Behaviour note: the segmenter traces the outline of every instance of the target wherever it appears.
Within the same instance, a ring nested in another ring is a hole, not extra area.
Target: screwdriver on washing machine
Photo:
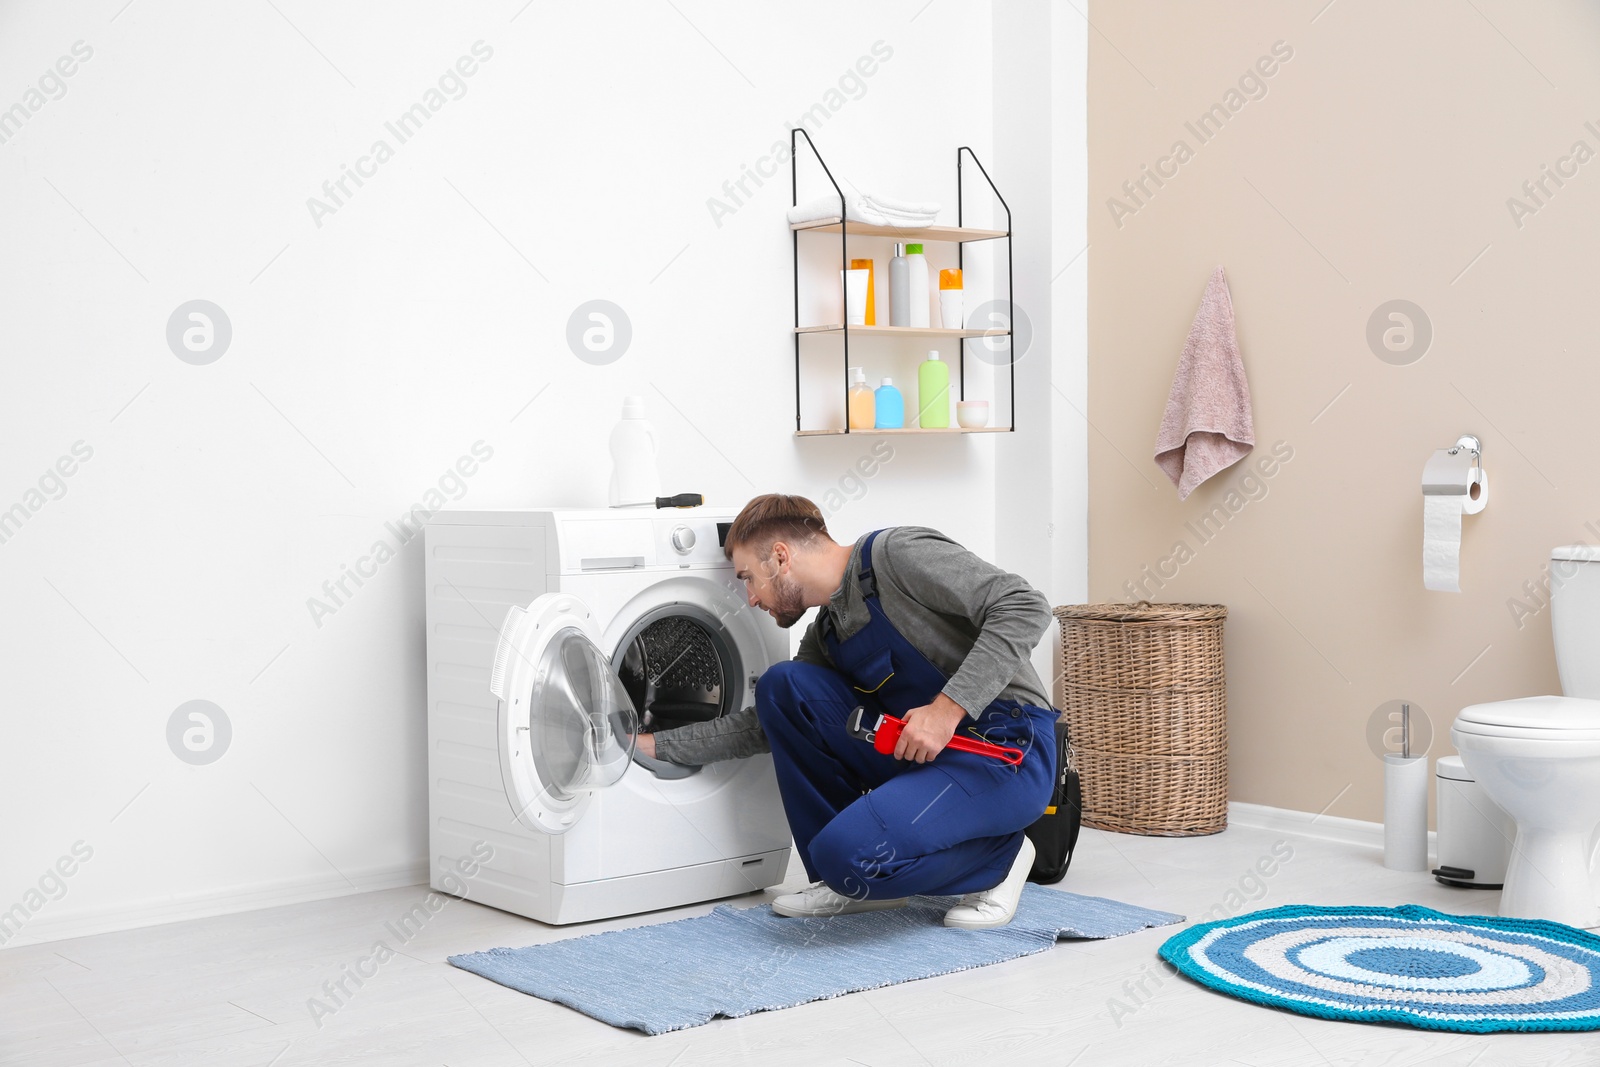
[[[846,727],[851,736],[871,744],[880,753],[892,755],[906,722],[892,715],[871,713],[863,706],[857,706],[847,718]],[[995,758],[1014,766],[1020,764],[1025,755],[1021,749],[955,735],[947,743],[947,748]]]

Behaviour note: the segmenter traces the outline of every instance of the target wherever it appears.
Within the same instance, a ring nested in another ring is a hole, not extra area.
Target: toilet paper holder
[[[1459,495],[1467,497],[1467,513],[1472,514],[1480,510],[1486,485],[1486,474],[1482,465],[1482,446],[1480,438],[1471,434],[1462,434],[1451,448],[1436,450],[1425,466],[1422,478],[1422,490],[1425,495]],[[1464,451],[1470,455],[1470,465],[1463,480],[1459,457]]]
[[[1488,474],[1482,465],[1482,443],[1476,435],[1462,434],[1453,447],[1436,449],[1427,461],[1421,477],[1423,502],[1422,543],[1423,583],[1428,590],[1460,592],[1460,564],[1463,516],[1479,514],[1487,506]]]

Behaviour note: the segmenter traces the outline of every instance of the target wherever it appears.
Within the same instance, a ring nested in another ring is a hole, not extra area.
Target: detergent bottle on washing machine
[[[653,506],[661,491],[654,429],[644,416],[644,404],[642,396],[627,396],[624,401],[621,418],[611,432],[610,447],[612,470],[609,486],[609,507]]]

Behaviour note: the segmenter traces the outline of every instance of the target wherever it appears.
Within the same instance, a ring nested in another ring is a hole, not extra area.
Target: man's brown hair
[[[767,559],[773,542],[782,541],[796,545],[808,544],[818,536],[829,537],[824,517],[816,504],[803,496],[783,494],[766,494],[749,500],[731,525],[724,539],[724,556],[731,560],[734,547],[740,545],[754,548],[761,559]]]

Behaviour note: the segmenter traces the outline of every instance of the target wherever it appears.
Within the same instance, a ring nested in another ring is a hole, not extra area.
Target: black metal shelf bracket
[[[1006,328],[1010,385],[1010,429],[1013,433],[1016,428],[1015,395],[1015,373],[1016,353],[1014,348],[1015,338],[1013,327],[1015,317],[1012,239],[1013,229],[1010,208],[978,158],[969,146],[962,146],[957,149],[958,189],[958,227],[964,225],[963,169],[962,160],[963,152],[970,157],[1006,214],[1007,281]],[[965,356],[965,339],[960,344],[959,391],[960,399],[964,400]],[[963,267],[964,245],[958,245],[958,268]]]
[[[807,131],[802,127],[793,127],[791,131],[791,180],[792,206],[798,206],[797,165],[797,136],[804,136],[812,154],[840,198],[840,220],[841,265],[840,286],[841,310],[848,307],[846,288],[848,276],[844,271],[848,268],[847,233],[847,206],[845,196]],[[801,344],[799,309],[798,231],[792,231],[795,326],[794,345],[795,379],[795,417],[796,433],[801,430],[800,348]],[[845,366],[845,431],[849,433],[849,331],[848,314],[843,314],[842,332]]]

